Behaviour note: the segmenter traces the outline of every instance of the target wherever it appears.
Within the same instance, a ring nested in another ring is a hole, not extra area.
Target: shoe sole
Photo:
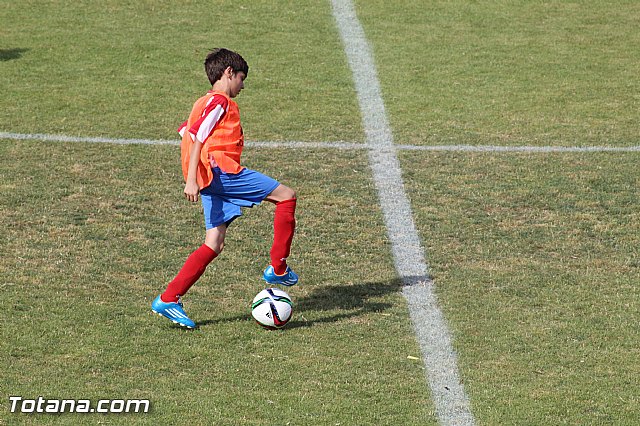
[[[196,328],[185,324],[180,323],[177,321],[164,315],[163,314],[152,309],[152,311],[160,316],[168,319],[174,323],[179,325],[188,329],[193,329]]]
[[[272,285],[283,285],[289,287],[296,285],[298,282],[298,280],[294,281],[293,282],[289,280],[282,282],[272,282],[268,280],[264,275],[263,278],[263,279],[267,284]]]
[[[270,285],[281,285],[289,287],[291,287],[297,284],[297,281],[292,283],[284,282],[270,282],[266,280],[265,281],[266,283]]]

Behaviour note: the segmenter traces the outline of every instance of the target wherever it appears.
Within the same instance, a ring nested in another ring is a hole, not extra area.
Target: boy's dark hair
[[[248,64],[238,53],[222,48],[215,48],[207,56],[204,63],[206,73],[210,82],[212,85],[221,78],[227,67],[231,67],[234,72],[243,72],[248,76]]]

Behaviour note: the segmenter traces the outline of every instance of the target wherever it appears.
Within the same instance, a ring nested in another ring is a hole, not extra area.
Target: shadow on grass
[[[336,285],[331,285],[314,288],[308,296],[295,299],[295,316],[284,329],[306,328],[319,324],[336,322],[364,315],[373,312],[381,312],[391,308],[392,304],[370,301],[370,299],[401,291],[403,283],[399,278],[388,282]],[[225,322],[231,322],[251,319],[250,314],[240,315],[216,319],[197,321],[199,327]],[[312,315],[316,319],[310,320],[305,319],[305,314],[310,312],[321,313]]]
[[[21,58],[23,53],[27,52],[30,49],[20,48],[13,48],[9,49],[0,49],[0,61],[8,61],[17,59]]]

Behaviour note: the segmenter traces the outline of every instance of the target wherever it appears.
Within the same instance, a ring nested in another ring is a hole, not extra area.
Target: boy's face
[[[244,87],[244,81],[246,77],[245,73],[241,71],[237,72],[234,72],[229,83],[229,96],[232,98],[236,97]]]

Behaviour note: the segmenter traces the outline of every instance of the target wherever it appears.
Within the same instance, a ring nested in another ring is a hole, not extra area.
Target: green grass
[[[245,133],[253,140],[363,140],[356,98],[343,90],[351,84],[351,78],[333,22],[329,5],[310,0],[296,3],[296,8],[264,0],[239,3],[224,1],[206,2],[126,2],[111,0],[96,2],[87,0],[72,2],[58,1],[20,2],[4,5],[2,23],[3,49],[19,52],[20,60],[1,61],[2,69],[0,108],[5,116],[1,130],[25,133],[57,133],[87,136],[177,138],[176,128],[186,119],[195,100],[210,88],[202,63],[209,49],[222,46],[239,51],[249,63],[249,75],[240,102]],[[313,25],[309,27],[309,16],[313,16]]]
[[[300,193],[299,230],[291,262],[303,278],[300,286],[288,290],[296,304],[293,317],[284,332],[268,332],[255,325],[248,310],[252,298],[263,286],[258,277],[267,261],[270,243],[272,206],[262,206],[250,210],[230,228],[227,247],[185,299],[188,311],[201,327],[189,333],[150,313],[150,303],[177,271],[187,254],[203,241],[199,208],[181,199],[175,147],[124,147],[1,141],[2,158],[12,158],[12,163],[3,165],[0,210],[7,226],[2,232],[3,306],[12,313],[2,322],[0,358],[5,369],[0,384],[3,408],[0,417],[8,421],[56,423],[58,416],[9,415],[7,395],[55,398],[149,398],[153,404],[152,415],[107,416],[91,418],[115,423],[266,424],[414,424],[434,421],[421,362],[406,358],[420,356],[391,262],[364,155],[342,153],[327,161],[321,152],[307,152],[303,161],[296,152],[278,151],[247,151],[248,164],[285,180]],[[45,165],[53,158],[49,166],[27,171],[22,166],[32,160]],[[269,161],[274,154],[290,160],[283,169]],[[371,229],[369,234],[353,236],[353,226]],[[66,423],[80,422],[84,418],[68,415],[59,418]],[[359,176],[347,183],[346,176]]]
[[[638,190],[637,154],[498,155],[492,154],[406,154],[402,156],[414,211],[429,257],[441,304],[452,325],[462,373],[477,417],[485,424],[601,424],[634,425],[640,418],[637,390],[639,336],[638,332],[640,293],[636,284],[640,281]]]
[[[0,301],[5,308],[0,335],[0,424],[162,423],[219,424],[436,424],[422,365],[420,358],[392,260],[364,151],[246,149],[244,163],[295,188],[300,196],[297,233],[291,261],[303,282],[289,291],[296,302],[293,320],[283,332],[264,332],[251,321],[248,305],[262,284],[258,280],[270,246],[272,205],[252,209],[230,229],[225,250],[186,298],[187,310],[202,327],[192,332],[181,331],[149,312],[149,304],[204,236],[199,208],[182,200],[178,152],[175,146],[110,146],[0,140]],[[597,424],[638,425],[638,357],[638,153],[501,154],[404,152],[400,154],[407,189],[441,304],[453,334],[462,378],[478,424],[497,425]],[[364,141],[361,119],[350,73],[328,2],[302,1],[294,5],[264,0],[248,2],[107,2],[20,1],[5,5],[0,19],[1,131],[172,140],[195,99],[209,88],[201,65],[208,48],[223,46],[238,50],[251,65],[246,88],[238,99],[247,140],[322,141]],[[396,143],[423,145],[467,144],[585,146],[638,146],[638,2],[441,1],[424,3],[357,1],[357,11],[374,51],[385,102]],[[103,416],[28,416],[8,413],[8,395],[55,398],[149,398],[154,406],[151,415]]]
[[[640,58],[640,33],[635,30],[640,22],[640,4],[635,1],[576,1],[572,2],[492,1],[487,2],[437,1],[418,5],[410,1],[368,1],[357,1],[359,17],[373,46],[386,105],[397,143],[430,145],[463,144],[584,146],[599,145],[638,145],[637,113],[640,100],[640,81],[635,70]]]

